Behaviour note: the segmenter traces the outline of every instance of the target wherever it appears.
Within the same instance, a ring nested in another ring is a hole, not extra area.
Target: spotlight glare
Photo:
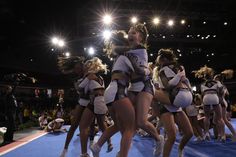
[[[105,30],[103,33],[103,37],[105,40],[109,40],[111,38],[111,34],[112,34],[110,30]]]
[[[172,27],[174,25],[174,21],[172,20],[168,20],[168,24],[167,22],[168,26]]]
[[[103,18],[103,20],[104,24],[108,25],[112,23],[112,17],[109,15],[105,15]]]
[[[206,24],[206,21],[204,21],[203,24]]]
[[[54,44],[58,44],[59,41],[57,37],[53,37],[52,40],[53,45]]]
[[[88,50],[89,55],[93,55],[95,52],[94,48],[92,47],[91,46]]]
[[[65,55],[66,57],[70,57],[70,53],[68,52],[66,52]]]
[[[224,22],[225,27],[227,25],[229,24],[226,22]]]
[[[183,25],[187,22],[185,20],[181,20],[181,24]]]
[[[138,20],[137,17],[133,17],[132,16],[131,21],[133,24],[137,23]]]
[[[195,93],[197,90],[196,86],[193,86],[192,89]]]
[[[61,47],[65,46],[65,42],[63,40],[59,40],[58,42],[58,46]]]
[[[157,25],[160,23],[160,19],[157,17],[156,16],[153,20],[153,22],[156,26]]]

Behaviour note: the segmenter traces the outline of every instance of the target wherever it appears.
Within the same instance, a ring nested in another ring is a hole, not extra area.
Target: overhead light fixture
[[[160,19],[157,17],[156,16],[153,20],[154,25],[158,25],[160,23]]]
[[[132,16],[131,21],[133,24],[137,23],[138,20],[137,17],[133,17]]]
[[[167,23],[169,27],[172,27],[174,24],[174,20],[170,20],[172,19],[168,20],[168,21]]]
[[[91,46],[88,50],[89,55],[93,55],[95,52],[94,48],[92,47]]]
[[[104,14],[103,20],[104,24],[109,25],[112,23],[112,19],[111,15],[107,15],[109,14],[105,15]]]
[[[186,22],[183,18],[180,23],[181,23],[183,26]]]

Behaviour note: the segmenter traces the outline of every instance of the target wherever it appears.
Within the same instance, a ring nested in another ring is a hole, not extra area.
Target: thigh
[[[116,118],[119,124],[118,125],[122,128],[120,128],[122,132],[122,129],[127,128],[134,129],[135,123],[135,111],[133,106],[129,98],[125,98],[120,100],[119,100],[114,103],[113,102],[113,106],[115,111]]]
[[[215,117],[217,121],[218,120],[222,118],[222,110],[221,105],[215,105],[213,108],[215,113]]]
[[[80,128],[88,128],[91,124],[94,118],[94,114],[90,109],[86,108],[85,109],[83,113],[79,124]]]
[[[128,94],[128,96],[134,106],[135,106],[135,100],[136,96],[133,92],[129,91]]]
[[[165,131],[166,131],[167,135],[175,136],[176,134],[176,129],[174,117],[172,113],[168,112],[164,113],[161,115],[161,122],[163,123]]]
[[[136,96],[135,107],[136,115],[137,121],[138,121],[142,120],[147,119],[147,115],[149,110],[149,108],[151,104],[153,96],[150,94],[146,92],[141,92]]]
[[[81,119],[82,114],[85,108],[85,107],[78,105],[77,105],[75,109],[75,117],[72,125],[79,125],[79,123]]]
[[[179,127],[183,132],[184,133],[191,132],[189,131],[193,132],[192,129],[192,127],[188,118],[186,114],[184,113],[186,112],[180,111],[182,112],[178,112],[175,116],[175,120],[177,124]]]
[[[209,105],[204,105],[204,113],[205,117],[209,118],[210,116],[211,110],[211,106]]]

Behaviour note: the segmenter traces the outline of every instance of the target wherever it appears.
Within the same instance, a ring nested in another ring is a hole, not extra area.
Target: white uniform
[[[218,105],[220,103],[218,93],[219,95],[219,91],[221,87],[222,89],[222,84],[218,81],[209,80],[205,82],[201,85],[201,91],[203,94],[203,104],[206,105]]]
[[[84,87],[85,88],[89,81],[87,78],[82,78],[80,79],[76,82],[74,84],[76,90],[79,95],[79,99],[78,101],[79,105],[86,107],[89,103],[90,102],[89,97],[90,96],[86,95],[84,89],[85,91]]]
[[[129,91],[134,92],[139,92],[143,91],[148,92],[153,95],[154,95],[155,88],[151,80],[150,73],[150,71],[148,67],[148,57],[147,52],[145,48],[141,46],[138,46],[137,49],[134,49],[127,52],[127,55],[129,59],[130,59],[133,66],[136,74],[140,75],[140,78],[136,80],[131,80],[131,83],[128,89]]]
[[[85,93],[88,94],[89,94],[90,98],[90,103],[94,105],[94,113],[97,114],[106,114],[108,109],[107,110],[107,106],[105,104],[104,99],[104,95],[95,95],[94,91],[98,89],[105,89],[105,88],[104,84],[103,79],[101,83],[98,82],[94,80],[89,80],[89,81],[85,88]],[[101,77],[99,78],[102,79]]]
[[[177,72],[177,74],[171,69],[174,68],[173,65],[168,65],[170,66],[165,66],[160,69],[159,76],[160,84],[160,88],[165,89],[169,92],[170,98],[174,106],[175,105],[177,107],[184,107],[184,108],[190,105],[191,105],[193,99],[192,94],[189,88],[177,88],[178,83],[181,82],[187,85],[188,86],[190,86],[188,79],[186,78],[183,79]],[[163,81],[164,79],[168,81],[164,83]]]
[[[112,80],[109,85],[106,89],[104,94],[105,102],[107,105],[115,101],[127,96],[127,90],[128,82],[127,82],[120,80]],[[121,55],[119,56],[118,56],[114,63],[112,70],[112,73],[121,73],[127,75],[128,78],[134,70],[132,65],[130,61],[126,56],[122,55]]]

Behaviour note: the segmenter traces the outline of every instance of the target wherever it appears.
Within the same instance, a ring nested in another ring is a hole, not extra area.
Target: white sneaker
[[[61,153],[60,157],[66,157],[66,155],[68,151],[67,149],[63,149],[62,153]]]
[[[156,145],[154,149],[153,154],[155,156],[160,156],[162,154],[164,146],[164,137],[161,135],[159,135],[160,139],[160,141],[158,141],[157,140]]]
[[[101,147],[97,145],[99,144],[96,143],[92,145],[91,145],[90,149],[91,149],[93,156],[94,157],[99,157],[99,152],[101,151]]]

